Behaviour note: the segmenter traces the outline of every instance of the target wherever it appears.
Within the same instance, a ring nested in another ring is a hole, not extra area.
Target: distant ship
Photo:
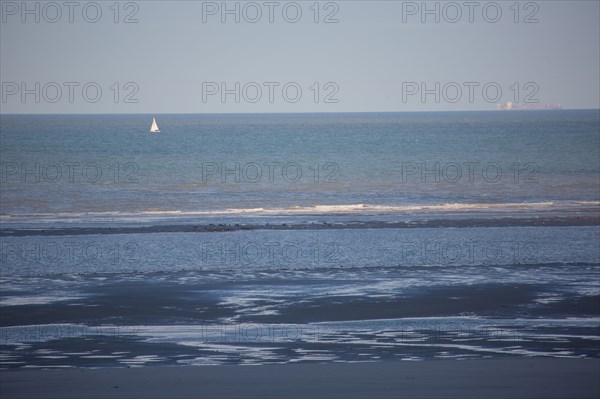
[[[159,129],[157,123],[154,117],[153,118],[150,130],[151,133],[157,133],[161,131]]]
[[[499,110],[553,110],[562,109],[561,104],[550,104],[532,103],[514,104],[510,101],[506,102],[497,104],[496,107]]]

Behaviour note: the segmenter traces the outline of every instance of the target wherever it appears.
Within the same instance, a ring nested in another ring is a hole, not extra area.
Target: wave
[[[203,217],[236,216],[245,217],[311,215],[319,216],[354,215],[369,215],[406,216],[424,214],[428,214],[505,213],[551,212],[576,212],[580,211],[595,212],[600,212],[600,202],[588,201],[546,202],[492,203],[452,203],[428,205],[422,204],[396,205],[354,204],[295,206],[275,208],[231,208],[219,210],[172,210],[153,208],[137,211],[65,212],[47,213],[11,214],[0,214],[0,223],[37,222],[63,222],[67,223],[82,222],[138,222],[162,220],[172,220]]]

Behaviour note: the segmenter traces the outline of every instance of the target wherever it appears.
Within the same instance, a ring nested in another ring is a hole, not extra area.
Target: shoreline
[[[581,279],[593,282],[599,267],[533,267],[525,265],[521,267],[495,268],[492,274],[482,279],[481,268],[417,268],[353,271],[344,270],[236,275],[229,272],[206,275],[183,274],[158,276],[75,279],[52,281],[40,280],[24,285],[7,284],[0,326],[0,355],[5,356],[3,367],[23,369],[45,367],[103,367],[148,364],[163,366],[182,364],[276,364],[320,360],[352,362],[370,360],[402,360],[517,356],[584,357],[598,358],[598,333],[599,295],[579,283],[577,290],[568,288]],[[42,286],[47,295],[40,301],[34,300]],[[463,283],[455,284],[457,271]],[[559,298],[553,294],[557,291],[564,293]]]
[[[0,374],[0,396],[6,399],[19,398],[166,398],[262,398],[266,397],[289,398],[429,398],[567,398],[596,398],[600,393],[600,359],[550,359],[528,358],[521,359],[440,360],[417,362],[389,361],[369,363],[325,363],[281,365],[269,365],[253,367],[231,366],[198,366],[91,369],[4,371]]]
[[[479,218],[467,219],[428,219],[405,221],[357,221],[308,223],[254,224],[229,223],[213,224],[193,224],[125,226],[121,227],[77,227],[24,229],[14,228],[0,229],[0,237],[49,236],[108,234],[168,233],[205,233],[268,230],[326,230],[349,229],[393,229],[416,228],[457,228],[480,227],[533,227],[596,226],[600,225],[600,216],[553,216],[551,217],[506,217],[490,219]]]

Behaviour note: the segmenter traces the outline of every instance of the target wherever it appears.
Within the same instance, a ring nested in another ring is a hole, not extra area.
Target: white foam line
[[[472,210],[487,211],[500,211],[540,209],[554,209],[559,210],[583,207],[600,207],[600,202],[588,201],[554,202],[547,201],[545,202],[496,203],[450,203],[430,205],[395,205],[353,204],[294,206],[283,208],[232,208],[219,210],[203,211],[155,209],[149,209],[138,212],[122,212],[118,211],[104,212],[70,212],[0,215],[0,221],[5,222],[26,221],[30,220],[38,222],[75,221],[89,222],[122,220],[127,221],[146,221],[166,216],[179,217],[242,215],[268,216],[273,215],[315,214],[364,213],[407,213],[421,211],[427,212],[436,211],[468,211]]]

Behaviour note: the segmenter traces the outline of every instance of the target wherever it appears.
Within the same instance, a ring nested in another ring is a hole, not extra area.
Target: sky
[[[511,101],[517,105],[529,103],[560,104],[565,108],[600,108],[600,1],[357,1],[121,1],[1,1],[0,30],[1,113],[198,113],[377,112],[494,110],[497,104]]]

